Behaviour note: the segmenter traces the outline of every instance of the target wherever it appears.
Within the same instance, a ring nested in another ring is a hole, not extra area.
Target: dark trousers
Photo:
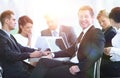
[[[99,78],[107,78],[120,77],[120,62],[109,62],[105,63],[102,63],[101,66],[100,72],[101,70],[100,74],[101,72],[101,77]]]
[[[75,75],[73,75],[69,72],[69,68],[73,65],[76,65],[74,64],[69,62],[65,62],[54,60],[43,58],[44,59],[40,59],[37,65],[33,71],[30,78],[85,78],[83,77],[79,77],[79,74]]]

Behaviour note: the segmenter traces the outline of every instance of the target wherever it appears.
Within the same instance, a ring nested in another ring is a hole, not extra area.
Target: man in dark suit
[[[69,48],[63,51],[56,52],[54,53],[50,53],[52,54],[48,56],[55,57],[72,57],[74,54],[76,58],[73,57],[69,62],[58,61],[50,59],[45,59],[47,58],[40,59],[38,64],[34,70],[33,69],[33,73],[31,77],[32,78],[93,78],[94,66],[95,62],[101,57],[103,53],[104,43],[105,41],[103,32],[100,29],[96,28],[92,25],[94,18],[94,14],[92,8],[89,6],[83,6],[78,10],[79,23],[83,30],[83,37],[81,34],[78,38],[75,44]],[[78,45],[79,43],[79,47],[76,49],[75,47],[74,49],[75,45]],[[72,60],[73,59],[75,60]]]
[[[24,60],[28,58],[39,57],[40,57],[44,55],[46,55],[46,54],[31,48],[24,47],[22,46],[18,43],[16,41],[12,35],[11,36],[10,31],[14,29],[15,27],[16,22],[15,21],[15,17],[13,12],[9,10],[4,11],[0,16],[0,19],[2,27],[2,29],[0,29],[0,62],[4,72],[3,72],[2,76],[3,74],[3,78],[29,78],[30,74],[31,73],[27,71],[24,67],[23,59]]]
[[[75,42],[77,38],[75,32],[74,34],[74,29],[70,26],[66,26],[62,25],[59,27],[57,23],[56,19],[49,16],[45,16],[47,17],[45,18],[46,20],[46,24],[47,22],[48,28],[46,29],[41,31],[41,36],[61,36],[65,42],[67,47],[69,47]],[[56,35],[54,34],[56,31]]]

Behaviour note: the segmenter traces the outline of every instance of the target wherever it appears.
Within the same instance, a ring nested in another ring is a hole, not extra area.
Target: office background
[[[33,35],[36,36],[40,35],[40,31],[48,27],[47,26],[47,25],[44,18],[45,15],[48,14],[52,16],[57,17],[60,25],[62,24],[64,25],[73,26],[75,30],[75,33],[78,35],[81,30],[80,26],[79,26],[77,14],[79,7],[83,5],[89,5],[93,7],[95,14],[95,19],[96,17],[96,16],[99,11],[99,10],[104,9],[105,9],[109,12],[112,8],[116,6],[120,6],[119,3],[120,5],[120,0],[0,0],[0,14],[3,11],[8,9],[13,10],[16,16],[16,21],[17,23],[18,18],[23,15],[28,15],[31,19],[32,17],[33,23],[34,21],[33,28]],[[96,27],[100,28],[100,27],[97,20],[94,21]],[[17,31],[18,24],[16,24],[16,29],[10,33],[12,33],[15,34]]]

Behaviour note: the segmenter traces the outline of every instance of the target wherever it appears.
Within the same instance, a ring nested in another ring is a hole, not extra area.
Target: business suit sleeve
[[[22,44],[17,43],[17,44],[19,47],[21,51],[21,53],[30,53],[36,50],[33,48],[26,47],[21,45]]]
[[[112,46],[111,42],[112,38],[116,35],[116,32],[114,28],[112,27],[111,27],[104,33],[106,42],[105,44],[105,48],[106,47]]]
[[[55,56],[55,58],[58,57],[72,57],[75,53],[77,50],[77,46],[76,45],[78,44],[74,43],[72,46],[64,50],[56,52],[54,52]]]
[[[1,36],[0,37],[0,56],[2,59],[3,57],[5,61],[6,60],[7,62],[7,60],[12,62],[24,60],[24,59],[29,58],[29,53],[21,53],[20,51],[16,50],[16,48],[11,44],[9,40]]]
[[[95,30],[91,30],[91,32],[89,32],[89,33],[86,37],[89,39],[84,38],[86,39],[83,44],[82,42],[81,45],[79,49],[79,53],[80,51],[79,55],[78,60],[79,58],[79,64],[78,65],[80,69],[80,71],[86,71],[91,68],[93,68],[94,65],[97,60],[102,56],[104,47],[105,39],[104,40],[104,35],[101,30],[97,29]]]

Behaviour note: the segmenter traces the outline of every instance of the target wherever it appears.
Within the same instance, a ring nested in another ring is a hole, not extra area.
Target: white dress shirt
[[[111,61],[120,61],[120,28],[118,31],[117,29],[117,34],[113,37],[112,42],[112,46],[113,46],[110,51],[110,53],[111,59],[110,57]]]
[[[55,37],[59,37],[59,26],[57,29],[53,30],[51,30],[52,36]]]
[[[78,51],[76,51],[76,53],[74,57],[72,58],[71,58],[70,62],[77,63],[79,63],[77,55]],[[82,31],[84,34],[82,36],[81,41],[83,37],[90,28],[92,25],[91,25]],[[76,46],[78,46],[79,49],[80,43]]]

